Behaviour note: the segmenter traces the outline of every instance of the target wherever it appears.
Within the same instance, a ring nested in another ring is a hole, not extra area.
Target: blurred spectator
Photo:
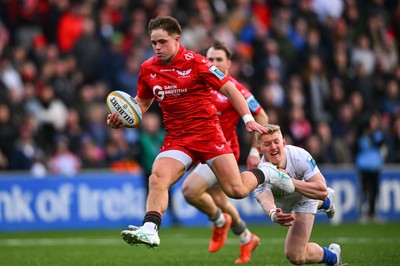
[[[37,34],[41,33],[43,26],[47,23],[48,13],[49,9],[50,9],[48,0],[39,0],[35,1],[23,0],[18,1],[8,1],[8,11],[9,17],[15,31],[15,36],[14,36],[16,44],[22,46],[26,49],[29,49],[33,39]]]
[[[376,113],[371,116],[362,129],[362,132],[357,141],[358,146],[358,150],[356,158],[356,165],[359,172],[361,189],[360,200],[360,204],[361,222],[375,221],[376,217],[376,207],[375,209],[379,188],[379,177],[384,163],[387,150],[385,135],[381,127],[380,121],[381,117]]]
[[[7,157],[5,155],[1,150],[0,148],[0,171],[2,171],[7,170],[9,166],[9,162]]]
[[[308,63],[304,73],[304,79],[306,82],[307,88],[307,92],[306,92],[310,106],[310,113],[312,118],[312,122],[316,123],[330,120],[329,106],[329,102],[331,97],[330,92],[327,73],[321,58],[318,54],[310,55]]]
[[[310,121],[308,121],[306,117],[303,109],[299,106],[294,106],[290,108],[289,112],[290,114],[288,124],[289,135],[290,135],[293,141],[293,144],[300,147],[305,147],[305,143],[308,137],[312,136],[312,129]]]
[[[103,168],[109,166],[106,164],[105,157],[105,151],[92,139],[88,136],[87,136],[82,139],[80,156],[82,161],[82,168],[84,169],[99,168]]]
[[[99,71],[98,67],[100,62],[99,58],[101,53],[101,42],[100,38],[96,34],[96,25],[94,20],[90,18],[85,18],[83,22],[83,33],[77,40],[73,46],[72,53],[75,56],[78,70],[83,74],[83,83],[93,83],[98,80],[99,75]]]
[[[131,95],[136,95],[137,91],[137,85],[138,77],[139,73],[140,63],[139,59],[135,56],[131,56],[127,59],[126,64],[124,70],[120,72],[117,78],[118,80],[118,84],[117,88],[130,94]]]
[[[354,155],[354,149],[356,144],[357,130],[357,123],[355,123],[356,119],[354,117],[354,110],[352,105],[348,102],[345,102],[340,105],[338,109],[338,113],[333,118],[330,124],[333,135],[339,137],[337,138],[343,139],[348,146]]]
[[[10,93],[16,97],[17,99],[21,99],[22,98],[23,90],[23,83],[21,75],[13,65],[10,59],[6,57],[2,57],[4,58],[0,58],[0,79],[5,86],[8,90],[8,93]]]
[[[68,176],[73,176],[80,171],[81,167],[81,163],[80,158],[69,150],[68,139],[64,136],[59,136],[56,141],[55,146],[56,144],[56,150],[49,160],[49,169],[52,174],[58,174]]]
[[[15,170],[30,170],[34,162],[38,152],[40,152],[40,149],[34,140],[33,136],[34,134],[33,128],[28,124],[24,125],[21,125],[18,139],[15,142],[13,147],[10,159],[10,169]]]
[[[316,130],[316,134],[317,134],[320,140],[320,154],[319,158],[321,163],[328,164],[349,164],[353,163],[354,159],[352,153],[352,151],[347,144],[345,140],[339,138],[332,134],[330,126],[327,122],[322,122],[317,124]]]
[[[146,113],[143,117],[141,124],[141,131],[139,139],[139,143],[141,148],[139,159],[140,164],[144,170],[146,177],[151,173],[152,165],[161,147],[164,137],[165,132],[161,126],[161,119],[159,114],[153,112],[151,113]]]
[[[38,143],[44,150],[46,153],[50,153],[54,152],[55,143],[55,139],[57,135],[61,133],[65,128],[67,122],[68,112],[67,108],[64,103],[60,100],[56,98],[54,90],[52,86],[47,85],[42,88],[41,94],[40,92],[39,96],[40,104],[41,104],[40,108],[36,114],[34,114],[39,122]]]
[[[265,78],[266,82],[264,87],[263,90],[263,94],[265,98],[265,99],[269,104],[270,106],[274,106],[279,108],[283,107],[284,104],[286,99],[285,98],[285,92],[283,86],[281,85],[281,81],[279,72],[274,68],[272,67],[267,67],[265,71]]]
[[[351,51],[351,62],[353,67],[356,68],[362,67],[366,74],[368,76],[372,74],[374,70],[375,66],[375,56],[373,51],[371,48],[370,41],[366,35],[362,34],[357,37],[357,41]]]
[[[106,154],[106,160],[109,165],[113,171],[136,172],[142,172],[139,163],[135,161],[135,155],[137,155],[132,152],[134,151],[127,141],[124,135],[124,130],[112,130],[111,128],[110,132],[109,137],[107,141],[105,150]]]
[[[57,43],[61,53],[70,53],[75,43],[78,39],[83,33],[84,23],[85,16],[89,15],[91,11],[90,9],[90,5],[85,3],[77,3],[72,5],[70,9],[61,16],[58,24],[57,31]]]
[[[87,135],[97,144],[103,149],[105,146],[107,135],[107,125],[104,121],[107,112],[105,106],[98,103],[96,103],[91,105],[88,109],[88,118],[84,126],[84,130]]]
[[[54,65],[54,75],[52,75],[49,81],[53,88],[55,93],[55,97],[61,100],[65,105],[65,106],[69,107],[73,106],[76,96],[75,91],[75,87],[71,78],[71,70],[67,59],[59,58]]]
[[[385,94],[381,102],[380,110],[382,114],[383,115],[390,118],[391,119],[393,119],[395,115],[400,114],[400,85],[396,80],[392,79],[387,82]]]
[[[318,19],[322,22],[326,21],[327,18],[331,17],[336,19],[340,17],[342,14],[344,7],[344,5],[343,0],[313,0],[312,3],[312,7],[315,12],[318,16]]]
[[[64,131],[61,133],[63,134],[68,138],[69,142],[69,148],[71,152],[75,154],[79,154],[81,142],[84,135],[81,118],[78,113],[76,109],[72,108],[68,109],[68,116],[66,125]]]
[[[396,163],[400,163],[400,113],[397,113],[393,120],[393,125],[391,129],[391,136],[393,140],[393,157],[391,158],[391,162]]]
[[[44,154],[40,149],[36,154],[32,165],[30,171],[34,178],[42,178],[47,176],[48,172],[46,165],[47,163],[47,159]]]
[[[110,40],[103,48],[100,57],[100,67],[99,65],[100,74],[103,80],[108,86],[114,90],[116,90],[118,85],[118,73],[122,72],[124,68],[125,64],[125,56],[123,52],[123,34],[120,32],[115,32],[110,39]],[[110,71],[111,68],[114,71]]]
[[[11,119],[10,109],[9,109],[8,105],[0,103],[0,150],[3,159],[2,162],[3,167],[7,168],[9,162],[11,158],[12,151],[14,143],[18,137],[18,128]]]

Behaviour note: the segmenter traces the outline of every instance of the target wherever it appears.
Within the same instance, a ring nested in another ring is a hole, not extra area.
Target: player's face
[[[160,29],[156,29],[158,30],[153,30],[150,35],[150,37],[153,49],[155,54],[159,59],[165,63],[170,63],[177,53],[179,49],[179,42],[180,36],[175,34],[173,35],[169,35],[167,31]]]
[[[227,59],[227,57],[225,51],[221,50],[217,50],[211,47],[212,48],[208,49],[206,56],[217,68],[226,74],[228,73],[228,70],[231,64],[231,61]]]
[[[258,143],[259,152],[264,156],[266,160],[279,167],[284,165],[285,156],[284,151],[285,153],[284,148],[286,145],[286,143],[282,136],[280,132],[276,132],[272,134],[266,134],[262,135],[260,140]]]

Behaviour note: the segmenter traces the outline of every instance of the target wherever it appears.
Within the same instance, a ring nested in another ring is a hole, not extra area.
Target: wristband
[[[271,221],[275,223],[274,218],[274,217],[276,214],[276,209],[272,209],[269,214],[269,216],[271,220]]]
[[[245,124],[251,121],[255,121],[253,116],[250,114],[244,114],[246,115],[242,116],[242,118]]]
[[[253,147],[250,149],[249,156],[254,156],[259,157],[260,155],[258,151],[255,147]]]

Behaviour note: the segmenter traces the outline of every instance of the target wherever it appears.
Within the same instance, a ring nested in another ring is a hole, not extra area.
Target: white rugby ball
[[[138,104],[131,95],[122,91],[112,91],[107,97],[106,102],[107,108],[110,113],[117,113],[122,120],[126,127],[132,128],[137,127],[140,123],[142,119],[142,114],[140,108]]]

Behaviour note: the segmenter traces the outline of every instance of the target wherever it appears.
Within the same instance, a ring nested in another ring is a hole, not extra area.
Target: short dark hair
[[[174,18],[170,16],[158,16],[155,18],[150,20],[149,24],[148,25],[148,33],[150,34],[155,30],[159,29],[164,30],[170,35],[172,34],[176,34],[180,35],[182,31],[181,27],[178,21]]]
[[[224,51],[226,55],[228,60],[232,58],[231,57],[232,53],[231,52],[225,43],[218,40],[216,40],[205,50],[205,54],[207,54],[208,50],[211,48],[215,49],[216,50],[222,50]]]

